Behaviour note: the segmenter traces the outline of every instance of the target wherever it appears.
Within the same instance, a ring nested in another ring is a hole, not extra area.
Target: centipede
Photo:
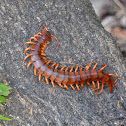
[[[66,88],[68,90],[70,86],[73,90],[80,90],[80,88],[83,88],[85,83],[94,90],[99,92],[93,93],[97,95],[102,94],[105,83],[109,88],[111,94],[112,92],[112,87],[115,88],[117,88],[116,87],[115,83],[117,82],[118,78],[116,75],[111,73],[109,74],[103,71],[107,66],[107,64],[103,64],[103,67],[97,71],[96,68],[98,64],[95,60],[93,68],[91,70],[91,64],[89,63],[84,64],[88,67],[86,67],[77,65],[69,67],[63,66],[60,67],[56,62],[51,61],[51,60],[46,58],[45,50],[48,44],[50,44],[52,37],[56,39],[58,45],[57,46],[56,50],[57,50],[59,46],[59,42],[56,36],[52,35],[49,31],[47,27],[45,25],[41,24],[42,25],[39,25],[37,32],[33,37],[31,37],[29,41],[24,43],[24,45],[28,44],[30,46],[24,50],[25,57],[23,60],[23,62],[30,57],[31,59],[27,66],[27,70],[29,70],[30,65],[33,64],[34,68],[34,75],[39,77],[38,78],[39,82],[43,81],[42,80],[42,77],[43,75],[47,84],[51,83],[54,88],[56,83],[62,88]],[[38,32],[41,26],[45,28],[41,31],[43,32]],[[112,78],[112,76],[115,77],[115,81]],[[25,54],[28,53],[27,55]]]

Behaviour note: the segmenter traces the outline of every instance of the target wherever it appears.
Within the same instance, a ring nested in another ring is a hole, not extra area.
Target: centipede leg
[[[26,55],[26,51],[33,49],[31,48],[33,47],[29,47],[24,50],[24,54]]]
[[[51,63],[51,60],[47,60],[46,65],[50,65],[48,64]]]
[[[76,67],[75,72],[77,72],[78,68],[78,66],[74,66],[74,67],[71,67],[70,72],[74,71],[73,70],[73,68]],[[80,85],[76,84],[75,85],[78,91],[79,90],[80,90],[79,86]]]
[[[97,82],[97,88],[93,88],[93,90],[99,90],[100,88],[100,84],[98,80]]]
[[[59,65],[60,64],[56,64],[55,69],[57,69]]]
[[[39,82],[42,81],[41,78],[41,73],[39,73]]]
[[[91,86],[91,88],[95,88],[95,83],[96,82],[92,81],[93,86]]]
[[[55,85],[54,81],[51,81],[53,87],[55,87]]]
[[[35,41],[33,42],[38,41],[35,37],[31,37],[30,40],[30,42],[32,42]]]
[[[75,89],[74,85],[70,84],[70,85],[73,90],[75,90]]]
[[[76,86],[77,90],[80,90],[79,85],[77,83]]]
[[[80,71],[84,70],[83,69],[82,65],[80,68]]]
[[[49,61],[44,57],[42,57],[45,62]]]
[[[38,33],[37,35],[34,35],[34,38],[38,39],[39,37]]]
[[[36,34],[40,37],[43,37],[41,35],[43,34],[40,32]]]
[[[118,78],[115,74],[111,74],[110,72],[109,76],[114,76],[116,79],[114,83],[116,83],[118,79]]]
[[[69,68],[70,67],[66,67],[65,70],[65,72],[67,72]]]
[[[64,70],[65,66],[62,66],[60,70]]]
[[[70,68],[70,72],[72,72],[74,67],[73,66]]]
[[[80,66],[74,66],[76,67],[75,71],[77,72],[78,71],[78,67]],[[83,69],[83,67],[81,65],[80,71],[84,70]],[[84,84],[82,83],[80,84],[83,89],[84,85]]]
[[[44,43],[41,48],[42,52],[43,51],[46,49],[47,45],[48,44]]]
[[[32,61],[31,60],[27,66],[27,70],[29,70],[29,66],[34,62]]]
[[[91,88],[91,85],[88,81],[87,83]]]
[[[45,78],[46,83],[49,84],[49,82],[48,78]]]
[[[75,66],[75,72],[77,72],[79,67],[80,66]]]
[[[41,53],[45,51],[45,48],[43,47],[41,47]]]
[[[83,82],[82,84],[81,82],[80,84],[83,89],[84,85]]]
[[[68,91],[69,88],[67,84],[64,84],[64,86]],[[65,70],[65,72],[67,72],[69,68],[70,67],[66,67]]]
[[[63,85],[60,83],[57,84],[62,88],[63,88]],[[56,64],[55,69],[57,69],[59,65],[60,64]]]
[[[34,44],[36,42],[25,42],[24,45],[29,44]]]
[[[55,63],[57,62],[51,62],[54,63],[50,66],[53,67],[58,64]],[[51,80],[52,86],[55,87],[55,82]],[[56,70],[58,67],[57,65],[57,67]]]
[[[39,76],[37,73],[37,69],[35,67],[34,70],[34,74],[35,76]]]
[[[64,84],[64,87],[68,90],[69,89],[68,85]]]
[[[59,83],[58,84],[62,89],[63,87],[63,85]]]
[[[94,69],[97,67],[98,63],[96,61],[92,64],[95,64],[93,68]]]
[[[84,64],[89,66],[85,69],[88,70],[89,70],[89,69],[91,65],[90,63],[88,63]]]
[[[32,55],[30,54],[28,54],[23,60],[24,63],[26,59]]]
[[[73,84],[70,84],[71,87],[74,91],[75,89],[75,88]],[[71,67],[69,72],[72,72],[74,67],[73,66]],[[67,69],[68,71],[68,68]]]
[[[45,56],[47,55],[43,52],[41,52],[42,57],[43,56]]]
[[[51,60],[47,60],[46,65],[50,65],[48,64],[52,61]],[[49,82],[48,78],[45,78],[46,83],[49,84]]]
[[[105,66],[101,68],[100,71],[101,71],[107,67],[107,64],[102,64]]]
[[[98,95],[102,93],[103,92],[104,84],[103,82],[101,85],[101,91],[97,93],[93,93],[97,95]]]
[[[56,62],[51,62],[54,63],[50,66],[54,67],[56,64]]]

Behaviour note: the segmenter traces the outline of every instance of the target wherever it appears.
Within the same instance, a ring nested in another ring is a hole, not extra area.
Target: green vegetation
[[[11,93],[10,92],[9,90],[12,89],[12,88],[8,86],[1,83],[0,84],[0,103],[2,103],[6,102],[6,98],[3,96],[7,96]],[[9,120],[7,121],[13,120],[2,116],[1,114],[0,116],[0,120]]]

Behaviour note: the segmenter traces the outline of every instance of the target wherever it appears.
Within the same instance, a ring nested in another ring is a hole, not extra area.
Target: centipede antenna
[[[47,30],[45,31],[49,31],[47,27],[45,25],[41,24],[40,24],[37,30],[37,34],[41,26],[42,26]]]
[[[55,36],[51,34],[51,37],[54,37],[57,41],[57,45],[58,43],[56,50],[57,50],[59,46],[59,42],[56,36]]]

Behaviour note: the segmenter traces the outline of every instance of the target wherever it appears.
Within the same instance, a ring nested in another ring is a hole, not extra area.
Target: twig
[[[125,15],[126,15],[126,9],[124,5],[118,0],[114,0],[115,3],[123,10]]]

